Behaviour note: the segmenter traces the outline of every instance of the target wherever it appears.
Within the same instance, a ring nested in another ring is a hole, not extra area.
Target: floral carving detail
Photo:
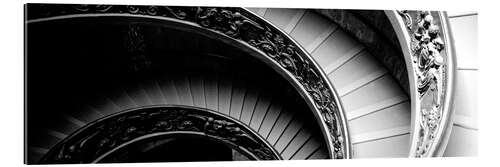
[[[256,157],[261,160],[274,160],[281,159],[278,154],[265,144],[263,139],[258,138],[256,134],[242,124],[220,115],[207,111],[194,108],[174,107],[154,107],[135,110],[109,117],[87,126],[82,130],[72,135],[57,145],[42,159],[42,163],[88,163],[93,161],[107,152],[120,145],[142,136],[162,132],[200,132],[204,134],[239,146],[248,150]]]
[[[447,65],[446,64],[441,52],[444,48],[444,43],[440,35],[440,30],[439,25],[437,25],[430,11],[418,11],[414,12],[406,11],[399,11],[399,13],[404,20],[411,38],[410,46],[411,48],[413,68],[416,74],[418,94],[420,107],[420,120],[418,136],[419,139],[417,145],[415,157],[422,157],[429,153],[429,149],[433,145],[443,113],[441,104],[442,104],[444,70],[443,66]],[[423,102],[424,97],[431,98],[430,102]]]
[[[240,31],[242,26],[245,22],[244,16],[243,16],[237,12],[233,13],[227,10],[222,9],[218,8],[199,8],[197,14],[196,21],[200,26],[222,32],[223,33],[231,37],[236,37],[240,35]]]
[[[328,84],[327,78],[321,76],[320,68],[314,64],[312,58],[299,48],[299,46],[277,29],[271,26],[263,20],[241,8],[203,7],[144,6],[132,5],[127,6],[117,5],[112,6],[105,11],[111,13],[125,13],[137,15],[144,15],[165,17],[172,18],[195,23],[202,27],[224,34],[229,37],[242,41],[259,50],[288,72],[293,77],[294,77],[307,92],[308,96],[312,99],[316,109],[320,112],[322,120],[327,126],[333,143],[331,143],[333,154],[333,158],[337,159],[342,158],[346,158],[349,154],[346,150],[349,145],[345,140],[347,136],[339,108],[336,103],[333,91]],[[65,12],[55,13],[50,16],[89,13],[93,13],[98,5],[86,5],[84,10],[78,9],[82,7],[71,5],[60,5],[58,9]],[[28,13],[28,19],[35,19],[48,16],[44,15],[36,15],[44,8],[28,10],[37,12],[32,13]]]

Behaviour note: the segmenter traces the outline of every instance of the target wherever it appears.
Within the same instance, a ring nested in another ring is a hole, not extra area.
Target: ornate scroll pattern
[[[319,67],[315,65],[309,55],[300,49],[298,45],[280,31],[263,20],[241,8],[201,7],[138,6],[134,5],[125,6],[119,5],[114,5],[110,7],[103,5],[51,5],[51,12],[44,12],[45,8],[34,5],[28,12],[28,19],[35,19],[62,15],[79,14],[104,13],[118,13],[157,16],[171,18],[191,22],[208,29],[222,33],[234,39],[237,39],[250,45],[261,51],[287,71],[290,75],[294,77],[307,92],[308,95],[312,100],[316,110],[320,112],[320,116],[326,125],[333,143],[331,143],[333,158],[338,159],[347,157],[350,153],[346,151],[349,146],[347,140],[347,132],[341,112],[335,101],[334,91],[329,87],[327,79],[321,76],[321,72]]]
[[[200,109],[176,106],[164,106],[162,107],[153,107],[134,110],[111,116],[100,120],[95,123],[88,125],[58,144],[42,159],[42,163],[90,163],[107,152],[120,145],[139,137],[160,132],[200,132],[206,135],[238,146],[248,151],[260,160],[274,160],[281,159],[277,152],[267,145],[265,141],[243,124],[211,111]]]
[[[414,12],[404,11],[398,11],[398,12],[405,22],[409,35],[410,33],[411,40],[410,44],[412,57],[413,68],[416,74],[419,102],[420,106],[419,121],[419,131],[415,134],[419,135],[415,156],[418,157],[422,157],[429,153],[430,147],[435,144],[435,140],[442,117],[443,113],[442,104],[443,103],[442,98],[444,91],[443,79],[445,79],[445,70],[446,63],[441,52],[444,48],[444,43],[441,38],[439,25],[435,23],[434,18],[429,11],[418,11]]]

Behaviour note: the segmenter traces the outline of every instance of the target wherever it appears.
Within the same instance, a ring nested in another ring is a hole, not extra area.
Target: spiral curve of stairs
[[[328,149],[313,117],[300,101],[295,98],[300,95],[291,95],[285,83],[268,76],[263,78],[240,68],[253,68],[240,62],[239,64],[218,55],[210,55],[213,59],[201,59],[198,55],[178,60],[184,70],[172,68],[145,80],[124,84],[90,98],[89,103],[83,104],[76,110],[63,113],[57,119],[63,126],[44,127],[42,132],[38,133],[40,141],[28,146],[28,155],[33,162],[41,158],[53,146],[80,128],[102,117],[132,108],[156,105],[178,105],[191,106],[209,109],[239,120],[260,135],[279,152],[283,159],[328,159]],[[306,9],[262,8],[247,8],[252,12],[273,24],[291,37],[307,51],[321,67],[338,93],[347,119],[353,158],[390,157],[407,157],[409,151],[411,115],[410,100],[406,93],[383,64],[378,61],[364,46],[335,23],[314,11]],[[476,135],[477,124],[469,118],[469,113],[459,108],[459,116],[455,120],[452,136],[447,147],[461,149],[459,142],[462,138],[456,136],[467,136]],[[459,58],[459,76],[474,77],[477,69],[465,63],[460,64]],[[468,87],[472,83],[459,77],[459,87]],[[445,156],[461,155],[454,150],[445,152]],[[458,93],[459,100],[465,101],[463,97],[471,92]],[[171,39],[172,47],[183,47],[182,44],[173,44],[178,41]],[[465,138],[468,142],[475,139]],[[274,85],[268,83],[280,83]]]

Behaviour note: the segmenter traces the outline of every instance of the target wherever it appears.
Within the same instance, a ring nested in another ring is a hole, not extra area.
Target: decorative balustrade
[[[206,136],[223,143],[236,146],[235,149],[240,151],[252,159],[261,160],[277,160],[282,159],[278,152],[254,131],[239,121],[210,110],[184,106],[155,106],[142,108],[133,109],[102,118],[95,122],[87,125],[59,143],[47,153],[40,163],[91,163],[100,162],[119,149],[134,142],[139,139],[149,138],[161,135],[168,136],[177,134]]]
[[[451,130],[453,111],[453,98],[455,74],[455,54],[445,12],[427,11],[385,11],[390,20],[396,32],[404,54],[410,81],[410,85],[412,105],[412,128],[410,148],[410,157],[423,157],[442,156]]]

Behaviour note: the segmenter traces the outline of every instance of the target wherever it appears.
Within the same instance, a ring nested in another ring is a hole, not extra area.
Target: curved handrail
[[[41,163],[96,163],[122,147],[146,138],[156,137],[161,135],[170,134],[188,134],[208,137],[235,147],[237,150],[241,150],[244,154],[257,160],[276,160],[283,159],[275,149],[263,138],[249,127],[240,121],[212,110],[189,106],[177,105],[153,105],[129,109],[99,119],[89,123],[61,141],[54,147],[41,159]]]
[[[243,8],[201,7],[182,7],[123,5],[52,5],[46,6],[36,6],[28,11],[28,23],[55,17],[86,14],[92,14],[93,17],[97,14],[124,14],[138,16],[151,16],[172,19],[195,24],[203,28],[217,32],[243,43],[265,55],[265,60],[272,60],[271,64],[277,65],[277,69],[281,70],[282,74],[296,87],[304,98],[318,120],[319,124],[326,139],[331,158],[350,158],[351,154],[350,147],[350,143],[345,116],[340,102],[337,93],[324,73],[319,66],[313,59],[301,46],[285,33],[270,23],[249,11]]]
[[[453,106],[453,101],[455,78],[456,63],[455,52],[453,45],[451,33],[449,29],[448,20],[445,12],[429,11],[385,11],[386,14],[390,20],[398,37],[406,61],[410,84],[412,119],[411,137],[409,157],[427,157],[442,156],[451,132],[452,118],[454,113]]]
[[[295,39],[291,37],[281,29],[276,26],[265,19],[249,10],[244,8],[247,12],[251,13],[256,17],[265,22],[270,26],[274,28],[274,30],[278,31],[287,38],[300,50],[300,54],[310,61],[320,74],[320,76],[324,81],[327,87],[332,94],[334,102],[329,102],[336,106],[337,111],[335,113],[338,118],[335,119],[339,122],[336,126],[343,134],[339,136],[343,138],[336,137],[338,138],[334,138],[335,142],[329,142],[335,145],[340,145],[345,148],[338,148],[337,146],[329,147],[329,151],[337,155],[331,156],[335,158],[343,158],[347,159],[351,158],[352,154],[351,150],[350,137],[348,133],[347,120],[345,117],[345,113],[336,89],[332,85],[326,74],[319,65],[312,57]],[[319,120],[325,120],[320,117]],[[331,141],[331,140],[327,138],[327,141]]]

